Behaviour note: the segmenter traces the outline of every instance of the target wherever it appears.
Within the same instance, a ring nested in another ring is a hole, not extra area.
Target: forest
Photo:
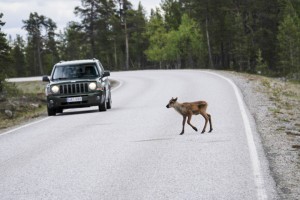
[[[80,0],[74,9],[74,13],[80,22],[70,21],[63,31],[57,31],[56,23],[50,18],[39,13],[33,12],[27,18],[22,20],[23,28],[27,33],[26,38],[17,35],[11,40],[1,29],[6,23],[1,19],[5,13],[0,13],[0,81],[8,77],[36,76],[50,74],[53,65],[62,60],[70,60],[96,58],[100,60],[107,70],[115,71],[126,70],[159,69],[205,69],[230,70],[298,80],[300,79],[300,0],[162,0],[159,8],[154,9],[147,15],[141,2],[135,10],[130,0]]]

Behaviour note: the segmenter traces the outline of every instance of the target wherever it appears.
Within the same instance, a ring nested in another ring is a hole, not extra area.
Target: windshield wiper
[[[55,78],[57,79],[52,79],[55,80],[66,80],[70,78]]]

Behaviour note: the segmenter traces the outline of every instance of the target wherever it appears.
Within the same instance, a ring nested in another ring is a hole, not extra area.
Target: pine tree
[[[51,55],[55,54],[55,45],[54,36],[55,36],[54,32],[56,28],[56,24],[51,19],[39,14],[35,12],[36,13],[30,13],[28,20],[23,20],[24,25],[23,28],[25,28],[28,33],[28,42],[27,53],[26,51],[27,57],[28,65],[35,68],[30,70],[33,71],[33,75],[44,75],[44,70],[45,72],[44,66],[45,62],[43,58],[45,54],[51,54]]]
[[[286,6],[284,13],[284,17],[279,26],[279,32],[277,36],[278,42],[278,50],[279,48],[278,54],[280,59],[279,64],[278,71],[279,75],[283,76],[287,76],[298,75],[299,77],[300,69],[300,56],[299,58],[300,52],[300,20],[298,15],[295,11],[292,4],[288,0]]]
[[[7,41],[5,37],[6,35],[1,31],[1,27],[5,25],[5,21],[4,23],[1,19],[3,17],[3,13],[0,13],[0,49],[0,92],[2,92],[3,88],[3,83],[7,75],[9,75],[9,67],[8,67],[11,60],[10,57],[10,48]]]
[[[184,49],[187,51],[182,53],[185,55],[185,67],[190,68],[194,68],[197,66],[194,66],[195,62],[196,61],[200,61],[201,64],[203,58],[201,57],[205,54],[202,55],[204,47],[203,34],[200,27],[198,25],[195,21],[186,14],[183,14],[181,21],[181,23],[178,30],[180,34],[180,43],[185,45]]]
[[[86,41],[89,41],[90,46],[89,57],[93,58],[94,56],[95,58],[96,50],[96,31],[97,21],[99,18],[99,14],[101,14],[97,12],[98,7],[100,7],[100,3],[99,0],[82,0],[82,7],[77,6],[74,13],[82,18],[82,22],[81,22],[83,30],[87,33],[85,34],[86,38]]]
[[[257,57],[256,62],[257,60],[256,68],[256,72],[259,74],[263,75],[267,75],[269,74],[269,70],[267,65],[263,59],[262,57],[262,53],[260,49],[259,48],[257,55]]]
[[[177,0],[163,0],[161,6],[164,13],[164,17],[167,29],[170,30],[177,30],[180,24],[181,24],[182,10],[183,9],[181,6],[179,1]]]
[[[45,48],[43,54],[45,56],[43,56],[46,67],[45,68],[47,72],[47,74],[50,74],[52,69],[53,65],[60,60],[60,57],[58,51],[58,41],[57,43],[56,38],[57,34],[55,32],[57,28],[56,24],[52,19],[48,18],[45,22],[46,33],[45,42]]]
[[[233,59],[233,69],[237,71],[245,71],[250,68],[250,57],[249,46],[248,37],[245,33],[243,21],[242,17],[240,13],[237,13],[234,19],[234,24],[232,27],[234,31],[234,35],[232,39],[232,51],[231,51]]]
[[[148,45],[147,38],[144,33],[146,26],[147,19],[146,19],[145,15],[145,11],[140,2],[136,11],[132,10],[130,14],[127,18],[128,27],[130,35],[130,39],[129,41],[131,45],[130,46],[130,56],[133,60],[132,64],[135,66],[135,69],[142,69],[142,65],[146,65],[146,57],[144,53]]]
[[[146,35],[148,36],[149,40],[149,46],[145,53],[146,54],[149,61],[155,61],[159,62],[159,66],[160,70],[162,67],[162,63],[165,59],[165,48],[167,33],[167,31],[164,24],[163,18],[158,8],[155,12],[153,10],[148,24],[147,26]]]
[[[13,61],[13,68],[14,68],[16,72],[16,76],[21,77],[27,76],[29,73],[27,69],[25,55],[25,42],[21,36],[19,35],[18,34],[16,38],[14,41],[13,47],[11,53]]]

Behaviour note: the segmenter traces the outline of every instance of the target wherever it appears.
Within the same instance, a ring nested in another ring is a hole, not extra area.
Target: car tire
[[[59,108],[61,109],[58,109],[57,108],[56,113],[63,113],[63,109]]]
[[[102,112],[107,110],[106,104],[105,100],[104,103],[100,104],[99,107],[99,111]]]
[[[111,109],[112,102],[111,97],[111,92],[109,92],[109,97],[106,105],[107,109]]]
[[[52,108],[47,107],[47,110],[48,116],[55,116],[56,114],[56,110],[54,109],[50,109]]]

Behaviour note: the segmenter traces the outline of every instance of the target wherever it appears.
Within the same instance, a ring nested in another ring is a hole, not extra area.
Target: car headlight
[[[51,87],[51,92],[55,94],[57,94],[59,91],[59,87],[55,85]]]
[[[95,82],[93,82],[89,84],[89,89],[92,90],[96,90],[97,86]]]

